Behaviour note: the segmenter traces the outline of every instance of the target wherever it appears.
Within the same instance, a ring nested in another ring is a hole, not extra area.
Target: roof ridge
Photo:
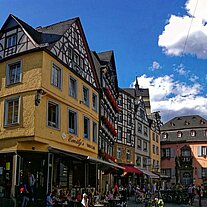
[[[75,18],[64,20],[65,21],[60,21],[60,22],[49,25],[45,26],[39,26],[35,28],[41,29],[51,27],[58,25],[62,23],[66,23],[67,22],[75,20],[74,21],[74,22],[80,18],[78,17],[73,17]]]

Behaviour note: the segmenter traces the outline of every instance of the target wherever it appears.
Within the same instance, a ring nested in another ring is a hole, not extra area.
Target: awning
[[[132,173],[139,174],[143,174],[142,171],[141,171],[137,168],[133,166],[127,165],[125,165],[121,167],[124,167],[124,172]]]
[[[49,146],[48,149],[48,151],[53,153],[60,154],[74,158],[80,160],[85,160],[86,158],[86,156],[79,154],[74,153],[69,151],[61,150],[63,149],[56,148]]]
[[[109,162],[96,158],[88,156],[87,159],[87,160],[102,164],[112,167],[114,167],[124,170],[124,168],[123,167],[111,162]]]
[[[159,179],[159,176],[149,171],[144,169],[140,169],[143,173],[153,179]]]

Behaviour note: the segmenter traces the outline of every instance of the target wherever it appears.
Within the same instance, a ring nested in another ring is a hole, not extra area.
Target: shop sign
[[[80,139],[76,139],[78,138],[71,136],[73,135],[69,135],[68,139],[66,140],[69,142],[77,145],[78,146],[85,146],[84,140]],[[94,150],[95,150],[95,146],[92,145],[88,143],[87,142],[86,147],[91,149]],[[63,138],[61,139],[66,139],[67,137],[68,136],[64,133],[62,133],[61,137]]]

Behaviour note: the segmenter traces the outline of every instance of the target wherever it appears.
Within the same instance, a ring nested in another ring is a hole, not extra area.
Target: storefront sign
[[[86,146],[86,147],[91,149],[94,150],[95,150],[95,146],[91,144],[87,143],[86,145],[84,142],[84,140],[79,138],[78,140],[77,137],[74,137],[71,135],[70,134],[67,140],[66,138],[67,135],[64,133],[60,136],[64,139],[65,139],[69,142],[77,145],[78,146]]]
[[[72,135],[69,135],[68,141],[72,143],[77,144],[79,146],[84,146],[84,144],[83,140],[74,138],[73,137]]]

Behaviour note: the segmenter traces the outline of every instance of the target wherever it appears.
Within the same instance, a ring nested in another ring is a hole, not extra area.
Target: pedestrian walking
[[[202,204],[203,190],[201,186],[198,186],[197,191],[197,193],[199,197],[199,207],[203,206],[202,205]]]

